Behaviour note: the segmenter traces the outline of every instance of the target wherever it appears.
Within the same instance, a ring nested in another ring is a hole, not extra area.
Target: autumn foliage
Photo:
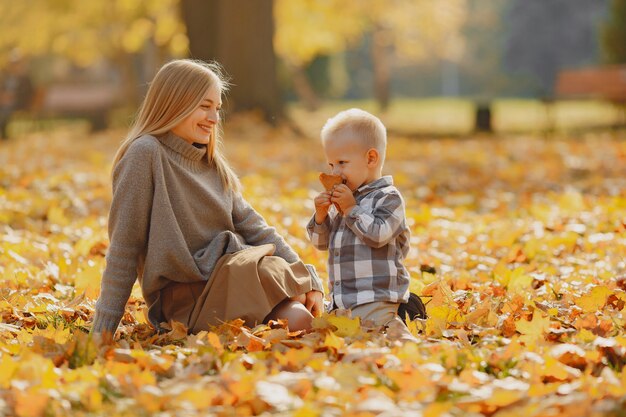
[[[266,413],[304,417],[321,416],[569,416],[618,415],[626,405],[626,336],[626,142],[623,134],[594,134],[546,139],[525,136],[426,140],[391,137],[386,167],[405,197],[412,236],[412,250],[406,262],[412,274],[412,288],[427,303],[428,319],[407,324],[420,343],[401,345],[348,317],[328,314],[316,320],[314,332],[289,332],[286,323],[274,322],[249,329],[238,320],[190,337],[179,323],[170,323],[171,332],[157,335],[146,322],[140,291],[134,290],[113,346],[97,347],[88,335],[107,247],[106,218],[110,197],[110,159],[124,132],[87,137],[74,133],[37,134],[0,145],[0,352],[0,415],[33,416],[64,415],[255,415]],[[314,263],[325,278],[325,254],[312,248],[305,239],[304,226],[313,210],[312,198],[319,190],[318,173],[325,168],[318,140],[295,138],[290,132],[261,126],[256,120],[235,121],[226,133],[226,151],[243,181],[245,196],[309,263]]]

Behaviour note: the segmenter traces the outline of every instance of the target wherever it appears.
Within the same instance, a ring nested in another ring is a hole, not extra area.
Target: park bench
[[[28,130],[45,128],[49,123],[61,119],[83,119],[89,122],[92,130],[96,131],[105,129],[109,121],[109,111],[123,103],[121,90],[116,86],[109,84],[97,84],[76,83],[72,84],[53,84],[35,89],[31,98],[28,107],[17,111],[11,117],[12,121],[20,120],[31,126]]]
[[[108,119],[108,114],[111,109],[121,103],[121,93],[117,87],[105,84],[54,84],[38,90],[31,106],[33,115],[38,118],[83,118],[89,120],[93,130],[101,130],[107,127]]]
[[[608,101],[617,107],[621,116],[616,127],[623,127],[626,123],[626,65],[612,65],[614,66],[594,67],[562,70],[558,73],[554,90],[556,98],[561,99],[594,99]]]
[[[564,70],[558,73],[555,88],[555,93],[558,98],[589,98],[605,100],[618,104],[622,104],[626,102],[626,65],[616,66],[594,67],[579,69]]]
[[[626,65],[616,65],[603,67],[592,67],[580,69],[571,69],[563,70],[558,73],[554,87],[554,92],[552,96],[542,98],[546,112],[547,125],[546,131],[554,131],[555,119],[553,108],[554,100],[592,99],[610,102],[618,109],[619,119],[614,127],[626,127]],[[488,100],[476,103],[475,124],[477,132],[492,132],[491,104]]]

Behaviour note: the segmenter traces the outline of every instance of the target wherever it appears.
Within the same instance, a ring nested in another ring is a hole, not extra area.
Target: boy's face
[[[360,140],[347,133],[344,133],[337,136],[333,136],[326,139],[323,144],[326,157],[331,173],[342,177],[350,190],[354,191],[361,186],[376,179],[375,169],[377,163],[372,163],[371,159],[367,154],[372,152],[364,146]]]

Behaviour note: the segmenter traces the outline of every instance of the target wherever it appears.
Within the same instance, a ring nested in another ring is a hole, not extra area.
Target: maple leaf
[[[531,321],[523,320],[519,320],[515,322],[515,329],[523,335],[519,339],[528,345],[533,345],[543,339],[545,333],[550,327],[550,317],[543,317],[539,310],[535,310]]]

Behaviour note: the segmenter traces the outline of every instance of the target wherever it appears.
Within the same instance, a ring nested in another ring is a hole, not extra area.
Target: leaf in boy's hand
[[[334,175],[330,174],[320,173],[319,178],[326,191],[332,191],[336,186],[345,183],[342,177],[338,175]],[[341,209],[337,203],[333,203],[338,212],[341,213]]]
[[[342,177],[338,175],[334,175],[330,174],[320,173],[319,178],[320,181],[324,187],[326,191],[331,191],[336,185],[340,185],[344,182]]]

